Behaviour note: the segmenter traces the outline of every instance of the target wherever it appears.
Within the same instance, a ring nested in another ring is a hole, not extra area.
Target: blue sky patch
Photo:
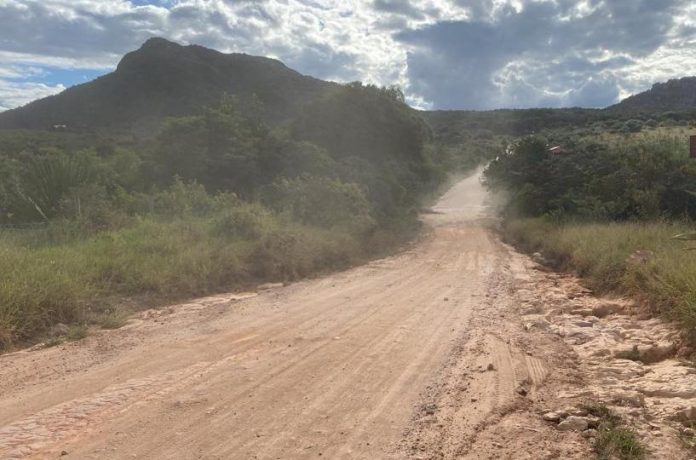
[[[13,78],[13,80],[18,80],[29,83],[42,83],[51,86],[61,85],[68,87],[88,82],[108,72],[104,70],[59,68],[55,67],[49,67],[29,66],[27,74],[19,78]]]

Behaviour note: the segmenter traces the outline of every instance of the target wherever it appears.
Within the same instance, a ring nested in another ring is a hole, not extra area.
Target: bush
[[[622,132],[631,133],[636,133],[641,131],[643,127],[643,122],[639,120],[633,119],[626,121],[623,125],[621,129]]]
[[[85,301],[96,292],[80,275],[79,262],[85,262],[74,254],[66,254],[62,249],[54,247],[31,249],[18,247],[0,236],[0,349],[11,345],[14,341],[27,339],[57,323],[71,323],[80,321],[84,317]]]
[[[314,177],[304,176],[296,179],[284,179],[275,182],[264,190],[264,204],[280,212],[287,212],[302,223],[329,229],[337,227],[348,229],[355,232],[363,232],[373,227],[375,223],[370,213],[370,206],[361,189],[356,184],[347,184],[340,181],[322,177]]]
[[[227,238],[238,238],[250,240],[258,239],[270,231],[275,225],[274,218],[269,211],[261,206],[253,204],[245,204],[225,211],[220,215],[214,218],[213,223],[213,228],[216,235]]]
[[[241,203],[234,194],[219,194],[213,195],[208,193],[203,185],[195,182],[186,183],[177,177],[172,185],[160,192],[155,194],[150,198],[152,205],[152,211],[161,216],[205,216],[216,210],[224,209],[229,206],[235,205]]]
[[[65,221],[75,222],[86,233],[95,233],[99,231],[116,229],[124,227],[130,223],[131,219],[126,210],[110,199],[106,190],[103,186],[93,184],[73,188],[63,196],[59,205],[57,216]]]
[[[549,154],[547,141],[538,137],[524,138],[514,146],[511,154],[501,156],[490,164],[486,171],[487,184],[492,188],[515,191],[507,208],[508,215],[532,216],[551,215],[557,218],[583,218],[593,220],[655,219],[666,216],[676,218],[687,216],[696,218],[696,197],[688,192],[696,189],[696,168],[686,155],[688,151],[684,139],[666,136],[645,136],[613,144],[590,142],[566,146],[566,155],[554,156]]]
[[[314,273],[346,267],[351,263],[364,258],[365,254],[358,241],[348,235],[321,229],[311,229],[295,226],[289,226],[270,233],[259,241],[250,257],[251,272],[256,278],[284,281],[293,280],[304,277]]]

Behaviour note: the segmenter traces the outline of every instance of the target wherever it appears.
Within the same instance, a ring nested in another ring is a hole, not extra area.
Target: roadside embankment
[[[696,254],[689,250],[688,244],[671,239],[674,235],[690,230],[685,224],[665,222],[633,223],[555,223],[541,218],[510,220],[503,225],[504,238],[526,252],[533,253],[546,264],[561,270],[573,271],[583,278],[589,287],[600,293],[612,292],[629,295],[639,300],[652,314],[678,323],[684,335],[684,339],[692,344],[696,341]],[[692,354],[694,350],[684,346],[682,353]]]

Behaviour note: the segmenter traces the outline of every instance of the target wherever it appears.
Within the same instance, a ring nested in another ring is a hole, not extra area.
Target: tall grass
[[[639,297],[647,301],[654,313],[679,322],[690,339],[696,342],[696,252],[689,251],[687,244],[671,239],[676,234],[692,230],[687,224],[673,222],[579,223],[558,223],[540,218],[508,221],[505,225],[505,234],[508,239],[530,252],[539,251],[559,268],[574,270],[588,281],[593,288],[601,292],[616,291]],[[639,250],[650,251],[646,261],[631,260],[630,256]]]
[[[401,233],[387,229],[361,234],[335,228],[328,229],[308,226],[272,213],[257,205],[245,205],[229,210],[217,211],[206,216],[180,216],[168,219],[154,217],[140,218],[126,228],[83,235],[73,227],[73,223],[54,223],[43,229],[0,231],[0,350],[37,337],[58,323],[82,324],[101,312],[109,314],[112,303],[127,297],[145,295],[164,301],[241,288],[262,281],[285,281],[344,267],[385,250],[399,242]]]

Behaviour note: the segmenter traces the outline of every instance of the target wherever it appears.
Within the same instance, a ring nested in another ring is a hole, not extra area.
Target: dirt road
[[[499,242],[485,224],[490,212],[477,175],[458,183],[434,208],[438,213],[424,217],[431,228],[417,244],[399,255],[327,277],[245,295],[221,295],[142,314],[120,330],[97,332],[81,342],[34,351],[26,351],[0,356],[0,458],[165,458],[169,459],[376,458],[588,458],[589,448],[579,435],[561,435],[541,421],[531,408],[565,385],[579,382],[565,344],[550,339],[526,340],[514,310],[516,283],[528,276],[521,257]]]

